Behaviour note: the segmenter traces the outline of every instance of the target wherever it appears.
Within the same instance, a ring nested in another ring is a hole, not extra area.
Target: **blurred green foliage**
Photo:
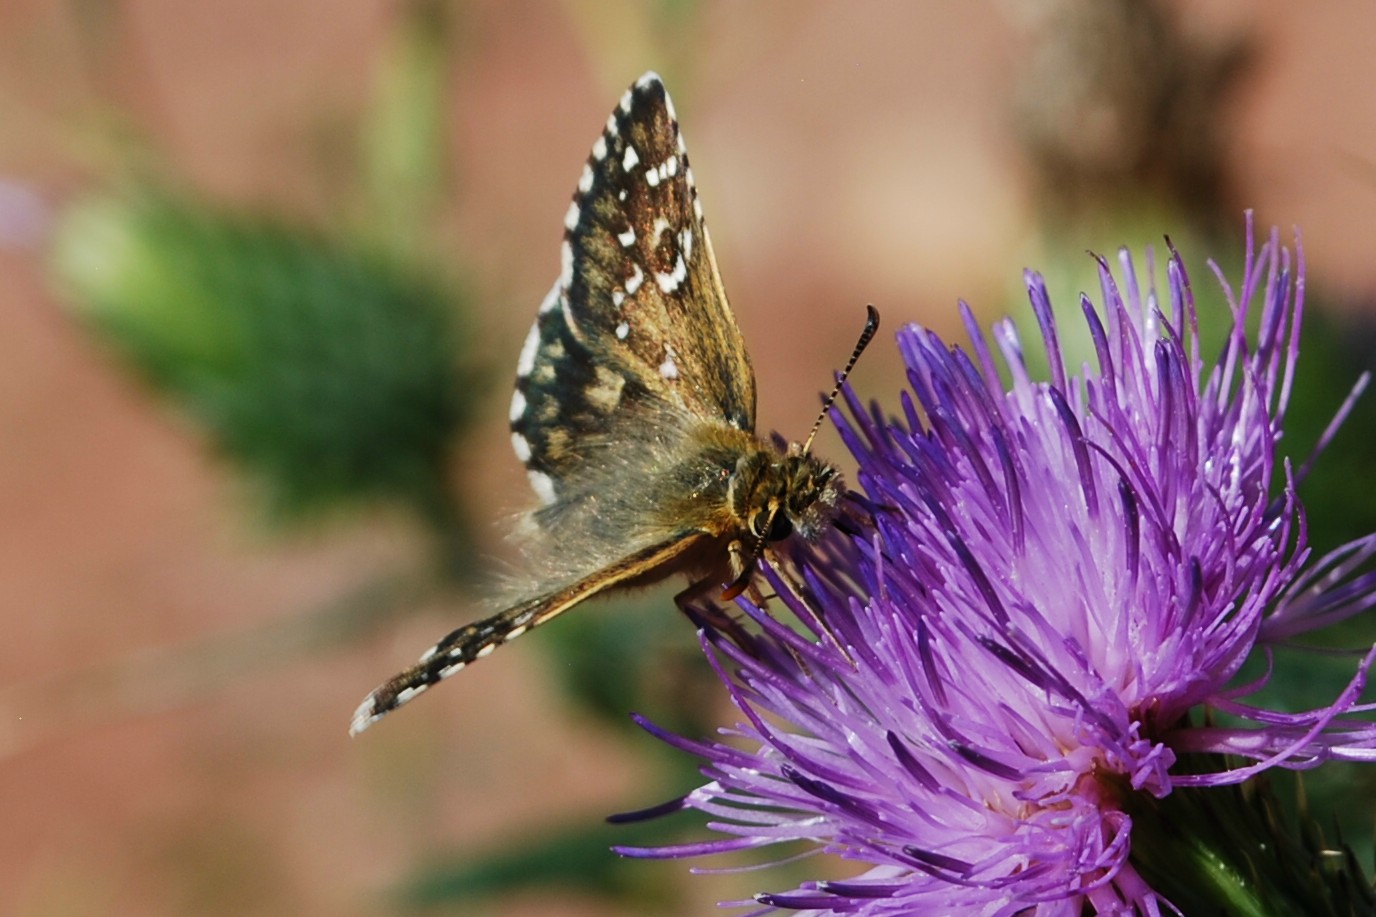
[[[653,880],[667,867],[619,859],[608,850],[613,845],[653,845],[668,842],[673,836],[663,820],[631,826],[605,824],[599,816],[592,816],[564,826],[546,826],[538,833],[521,838],[504,849],[478,857],[440,857],[419,866],[397,891],[396,900],[405,910],[462,908],[465,913],[484,912],[482,908],[495,906],[494,899],[512,890],[554,889],[564,894],[574,892],[619,903],[640,913],[673,913],[672,884]],[[667,868],[682,868],[677,864],[670,864]]]
[[[1123,792],[1123,799],[1132,818],[1133,863],[1145,880],[1185,915],[1219,913],[1220,902],[1225,902],[1227,915],[1254,917],[1289,914],[1335,917],[1374,913],[1376,894],[1362,878],[1363,863],[1338,839],[1326,837],[1321,824],[1312,817],[1302,793],[1290,795],[1288,808],[1278,801],[1288,793],[1277,792],[1265,775],[1241,785],[1178,789],[1160,800],[1145,792]],[[1202,756],[1197,760],[1186,757],[1173,768],[1178,772],[1216,772],[1227,766],[1223,760]]]
[[[96,195],[70,208],[58,227],[52,254],[55,273],[78,314],[142,376],[202,423],[220,450],[259,478],[278,514],[297,518],[332,506],[379,498],[399,498],[433,519],[450,511],[445,467],[455,438],[471,417],[470,343],[459,322],[461,299],[454,290],[424,272],[368,249],[265,218],[225,213],[198,201],[147,191]]]

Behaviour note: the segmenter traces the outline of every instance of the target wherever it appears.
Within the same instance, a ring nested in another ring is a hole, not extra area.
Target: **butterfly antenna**
[[[877,332],[880,321],[879,313],[872,304],[868,304],[866,324],[845,367],[838,376],[835,386],[825,400],[811,431],[801,447],[802,453],[807,453],[826,416],[839,394],[844,383],[860,357]],[[743,591],[749,583],[755,563],[763,555],[766,542],[764,535],[756,538],[751,546],[740,574],[727,586],[722,595],[723,600],[733,599]],[[772,525],[775,514],[779,511],[777,505],[771,511],[764,528],[766,533]]]
[[[845,367],[838,376],[835,386],[826,398],[816,421],[801,448],[802,453],[807,453],[826,416],[839,394],[844,383],[860,357],[877,332],[880,320],[879,311],[871,304],[867,304],[867,318],[865,326]],[[761,535],[754,539],[740,573],[722,592],[722,600],[730,600],[741,594],[749,583],[756,562],[764,553],[767,536]],[[779,509],[777,505],[771,509],[763,531],[768,532]]]
[[[834,387],[825,400],[812,429],[802,446],[802,452],[807,453],[824,420],[840,392],[848,376],[878,330],[880,319],[877,309],[871,304],[867,304],[867,320],[865,326],[845,367],[838,377]]]

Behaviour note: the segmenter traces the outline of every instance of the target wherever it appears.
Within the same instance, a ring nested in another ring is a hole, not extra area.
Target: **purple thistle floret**
[[[1100,258],[1103,309],[1080,299],[1096,363],[1067,371],[1043,280],[1029,271],[1026,284],[1048,359],[1050,382],[1032,381],[1012,322],[998,323],[992,337],[1012,384],[1000,382],[992,349],[962,302],[971,349],[949,348],[935,333],[910,325],[897,334],[911,387],[896,422],[863,408],[848,391],[849,417],[835,415],[875,522],[815,553],[799,552],[796,574],[763,573],[798,624],[740,599],[758,631],[749,638],[703,626],[702,641],[744,719],[720,741],[695,742],[642,724],[663,740],[705,760],[709,782],[666,809],[697,808],[723,838],[675,847],[619,849],[626,856],[681,857],[787,844],[868,864],[861,875],[755,896],[768,909],[852,915],[1156,913],[1173,909],[1130,864],[1133,821],[1122,802],[1131,793],[1163,798],[1179,787],[1233,784],[1269,767],[1310,768],[1326,760],[1376,758],[1376,726],[1351,718],[1376,650],[1361,661],[1347,689],[1324,709],[1285,714],[1240,703],[1265,682],[1233,683],[1250,654],[1368,608],[1376,586],[1367,564],[1376,545],[1370,536],[1310,565],[1295,471],[1276,454],[1296,361],[1303,300],[1303,252],[1294,266],[1276,233],[1256,252],[1248,219],[1248,256],[1240,289],[1221,281],[1235,322],[1216,364],[1202,362],[1191,283],[1174,248],[1166,264],[1165,302],[1139,284],[1130,256],[1120,253],[1118,280]],[[1208,767],[1179,767],[1184,753],[1225,753]],[[1197,715],[1200,707],[1228,713],[1237,725],[1219,726]]]

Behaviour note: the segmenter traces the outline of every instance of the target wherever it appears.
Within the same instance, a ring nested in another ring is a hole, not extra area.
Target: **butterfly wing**
[[[619,442],[616,426],[675,410],[747,431],[754,430],[755,392],[753,370],[720,280],[672,103],[657,75],[649,73],[627,90],[593,147],[566,216],[560,278],[543,303],[521,353],[510,418],[514,446],[543,502],[549,505],[576,488],[587,463],[586,444]]]
[[[602,591],[671,566],[709,537],[691,531],[638,551],[610,566],[575,582],[453,631],[424,653],[416,665],[399,673],[371,692],[354,713],[349,734],[356,735],[390,712],[499,647]]]

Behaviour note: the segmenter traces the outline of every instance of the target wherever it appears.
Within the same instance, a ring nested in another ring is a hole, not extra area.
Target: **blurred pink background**
[[[187,662],[187,647],[275,628],[408,555],[419,534],[389,513],[303,537],[264,535],[196,431],[154,401],[64,314],[44,272],[43,210],[102,180],[113,105],[174,175],[217,199],[305,216],[327,213],[343,145],[371,95],[376,61],[395,32],[398,4],[379,0],[89,3],[13,0],[0,7],[0,623],[0,914],[390,914],[387,891],[430,852],[478,849],[570,817],[598,818],[658,801],[636,777],[636,747],[598,732],[563,706],[533,654],[514,649],[356,741],[346,737],[348,717],[363,694],[453,624],[452,611],[422,610],[350,645],[280,658],[241,651],[227,672]],[[457,5],[449,126],[452,190],[442,203],[444,240],[472,271],[489,359],[513,369],[522,336],[557,269],[560,223],[587,149],[626,84],[648,68],[660,70],[674,94],[723,275],[758,371],[761,427],[797,435],[808,427],[831,368],[844,360],[869,301],[881,306],[888,333],[912,320],[955,334],[958,296],[995,316],[1040,253],[1033,200],[1010,122],[1010,92],[1028,45],[1009,3],[702,3],[670,38],[643,4],[485,0]],[[1185,28],[1207,36],[1250,35],[1257,56],[1228,113],[1230,162],[1241,204],[1257,208],[1260,223],[1302,226],[1311,280],[1357,307],[1376,293],[1376,15],[1359,0],[1315,4],[1220,2],[1180,5]],[[507,443],[505,382],[488,394],[481,428],[455,461],[489,553],[506,551],[489,524],[526,503],[526,484]],[[753,877],[694,877],[679,863],[652,875],[687,887],[693,914],[754,887]],[[604,915],[596,900],[535,891],[502,903],[501,914]],[[880,346],[856,370],[859,391],[888,398],[902,381],[896,351]],[[1096,235],[1074,245],[1108,251],[1124,239]]]

